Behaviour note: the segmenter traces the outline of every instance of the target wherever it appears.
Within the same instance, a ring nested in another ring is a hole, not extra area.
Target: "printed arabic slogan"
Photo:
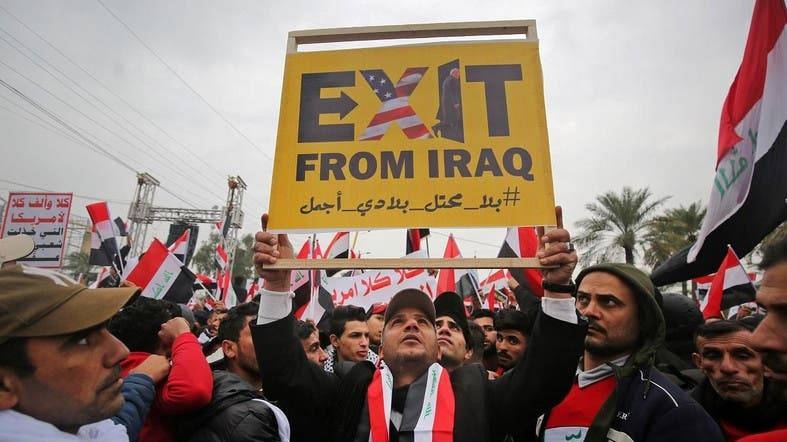
[[[67,228],[72,200],[72,193],[9,193],[0,236],[4,237],[16,235],[29,235],[34,239],[35,249],[31,255],[18,261],[33,266],[47,268],[60,268],[64,257]]]
[[[487,41],[293,53],[287,55],[271,195],[269,228],[274,231],[305,232],[378,228],[405,228],[417,225],[436,227],[492,227],[554,224],[554,200],[538,45],[536,41]]]

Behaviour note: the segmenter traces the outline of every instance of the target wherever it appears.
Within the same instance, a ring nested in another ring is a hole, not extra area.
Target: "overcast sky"
[[[563,206],[568,227],[587,214],[583,206],[604,191],[649,186],[657,197],[672,195],[667,208],[706,199],[712,185],[720,108],[741,60],[754,0],[634,2],[630,1],[480,0],[370,2],[366,1],[140,1],[100,0],[152,50],[146,48],[96,0],[0,0],[0,78],[119,158],[127,167],[105,157],[51,127],[52,120],[8,89],[0,86],[0,128],[3,159],[0,163],[0,192],[30,190],[11,182],[90,197],[76,199],[72,213],[85,216],[85,202],[108,199],[113,215],[126,217],[137,179],[132,170],[149,172],[163,183],[154,200],[156,206],[210,208],[225,203],[227,175],[240,175],[247,183],[244,234],[253,232],[268,204],[287,34],[290,30],[375,25],[495,20],[530,19],[537,20],[556,201]],[[494,257],[504,237],[504,230],[454,230],[464,256]],[[356,249],[376,257],[398,257],[404,250],[404,232],[360,232]],[[430,242],[431,256],[442,256],[448,230],[435,230]],[[153,228],[160,238],[166,238],[166,225]],[[205,238],[209,226],[202,226],[200,238]],[[319,236],[325,247],[331,235]]]

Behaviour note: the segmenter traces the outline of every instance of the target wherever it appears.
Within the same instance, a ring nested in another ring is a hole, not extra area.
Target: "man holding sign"
[[[256,234],[254,262],[258,272],[266,281],[261,296],[258,324],[251,330],[267,395],[280,403],[292,424],[293,440],[302,440],[383,441],[413,440],[499,441],[507,434],[520,434],[522,422],[528,422],[560,401],[570,387],[582,347],[586,328],[574,310],[572,274],[578,260],[558,210],[558,228],[541,236],[540,265],[557,267],[543,270],[544,279],[554,291],[547,290],[525,355],[517,366],[496,380],[489,381],[485,374],[471,366],[458,368],[450,373],[438,364],[441,351],[437,343],[434,306],[429,296],[417,289],[404,289],[392,298],[385,313],[381,351],[384,363],[377,367],[361,361],[340,381],[308,361],[299,342],[292,332],[290,278],[288,270],[267,270],[265,266],[293,256],[293,248],[286,235],[267,233],[268,215],[262,217],[263,230]]]

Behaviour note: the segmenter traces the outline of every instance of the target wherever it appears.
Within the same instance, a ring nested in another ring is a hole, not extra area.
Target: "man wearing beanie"
[[[577,287],[576,308],[589,322],[584,354],[579,364],[573,386],[562,402],[543,417],[539,425],[539,431],[545,440],[608,441],[626,441],[663,440],[672,442],[681,441],[722,441],[723,437],[718,427],[704,409],[653,367],[655,352],[662,343],[665,335],[665,323],[655,297],[656,291],[648,275],[631,265],[607,263],[592,266],[579,273],[576,281]]]
[[[459,295],[453,292],[444,292],[437,297],[434,302],[436,316],[437,342],[441,351],[440,364],[449,372],[463,365],[467,359],[472,356],[471,347],[471,337],[463,303]]]

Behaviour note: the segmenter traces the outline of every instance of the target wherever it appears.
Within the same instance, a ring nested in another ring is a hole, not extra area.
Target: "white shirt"
[[[0,442],[19,441],[23,442],[46,441],[56,442],[93,441],[128,442],[128,437],[125,427],[108,419],[80,427],[77,434],[63,432],[51,424],[13,410],[1,410],[0,415]]]

